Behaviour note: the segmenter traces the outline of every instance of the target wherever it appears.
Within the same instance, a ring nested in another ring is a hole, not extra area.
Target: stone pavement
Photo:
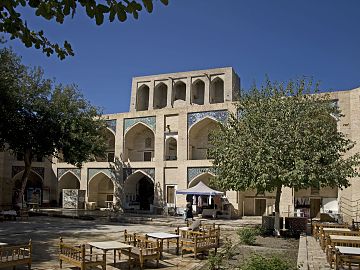
[[[299,248],[298,259],[298,264],[301,270],[327,270],[331,269],[329,264],[326,259],[326,254],[322,250],[319,243],[315,239],[315,238],[310,235],[306,236],[300,236]]]
[[[173,232],[175,227],[178,225],[184,226],[184,221],[179,217],[165,217],[153,218],[141,224],[128,223],[110,222],[105,219],[98,218],[94,220],[84,220],[69,218],[65,218],[46,216],[31,216],[28,220],[20,221],[5,221],[0,223],[0,242],[4,242],[12,244],[19,243],[25,243],[31,238],[33,245],[33,262],[32,269],[37,270],[46,270],[59,269],[58,254],[58,246],[60,235],[66,242],[79,244],[94,241],[123,240],[123,232],[126,228],[129,232],[145,233],[154,232]],[[169,253],[165,252],[164,260],[160,260],[160,269],[193,269],[206,262],[206,260],[195,260],[191,254],[184,255],[184,258],[175,255],[175,251],[173,248]],[[212,220],[208,221],[223,225],[222,236],[226,236],[231,230],[251,223],[258,223],[258,221],[226,220]],[[128,265],[124,262],[118,263],[114,266],[112,262],[113,258],[110,251],[107,260],[107,270],[124,269],[128,269]],[[62,269],[73,269],[70,265],[64,264]],[[146,268],[154,268],[156,264],[147,264]],[[18,270],[26,269],[25,265],[24,267],[17,267]],[[128,219],[135,221],[135,216]]]

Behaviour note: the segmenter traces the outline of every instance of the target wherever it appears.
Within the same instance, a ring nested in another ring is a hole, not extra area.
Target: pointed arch
[[[106,147],[105,156],[101,157],[95,157],[95,160],[98,162],[114,162],[115,154],[115,132],[108,128],[105,129],[106,143]]]
[[[91,202],[96,202],[97,206],[100,207],[107,207],[107,201],[113,201],[114,197],[114,188],[115,190],[114,180],[103,172],[101,171],[96,174],[89,180],[88,187],[88,201]]]
[[[36,172],[33,170],[31,170],[27,181],[24,193],[24,198],[25,202],[37,202],[40,206],[42,202],[43,192],[43,183],[44,179]],[[24,171],[22,171],[18,173],[12,178],[13,187],[12,185],[12,196],[14,197],[17,192],[21,189],[22,181],[21,182],[22,175]]]
[[[210,179],[216,175],[210,172],[206,172],[199,175],[190,181],[188,185],[188,188],[192,187],[196,185],[201,181],[202,182],[206,185],[209,186],[210,182]]]
[[[125,203],[125,208],[129,209],[150,210],[150,205],[154,204],[155,187],[153,178],[142,170],[138,170],[134,172],[134,173],[127,177],[124,183]]]
[[[125,134],[124,142],[125,148],[124,146],[125,152],[125,159],[132,161],[152,161],[155,154],[155,134],[148,126],[144,124],[139,122],[129,129]]]
[[[148,85],[144,84],[137,89],[136,101],[136,105],[137,111],[143,111],[148,110],[149,102],[149,94],[150,90]]]
[[[186,85],[182,80],[181,82],[180,80],[176,82],[173,87],[173,93],[172,97],[173,105],[175,101],[180,100],[185,101],[186,99]]]
[[[188,139],[189,137],[189,159],[194,160],[200,160],[207,159],[207,151],[211,146],[209,143],[209,135],[211,131],[219,128],[219,122],[207,116],[193,125],[189,130]]]
[[[224,81],[219,77],[215,77],[211,82],[210,92],[210,96],[209,100],[211,104],[218,103],[223,103],[224,101]]]
[[[170,137],[166,139],[165,144],[165,160],[177,160],[177,139],[173,137]]]
[[[159,109],[164,108],[168,105],[167,104],[168,86],[165,83],[161,82],[155,86],[154,90],[153,105],[154,109]]]
[[[205,88],[205,84],[203,80],[199,79],[197,79],[192,83],[191,92],[191,103],[194,104],[202,105],[204,104]]]
[[[58,198],[59,206],[62,206],[62,201],[63,189],[80,189],[80,179],[70,170],[65,173],[59,178],[58,179],[57,187],[58,193]]]

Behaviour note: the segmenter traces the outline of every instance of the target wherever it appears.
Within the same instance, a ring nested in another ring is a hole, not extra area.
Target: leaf
[[[153,11],[153,4],[152,0],[143,0],[143,3],[147,11],[150,13]]]

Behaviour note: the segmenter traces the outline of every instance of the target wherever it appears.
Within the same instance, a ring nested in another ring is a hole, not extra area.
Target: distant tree
[[[61,60],[68,56],[74,54],[70,44],[65,40],[63,47],[49,41],[42,30],[38,31],[32,30],[24,19],[24,8],[29,8],[34,10],[36,16],[40,16],[47,20],[54,20],[58,23],[62,24],[65,18],[71,16],[72,18],[80,7],[85,9],[88,17],[95,20],[97,25],[103,24],[105,14],[111,23],[117,18],[121,23],[126,20],[128,15],[132,15],[137,20],[140,11],[144,8],[151,14],[154,0],[108,0],[104,1],[90,0],[62,0],[58,1],[52,0],[43,1],[37,0],[4,0],[0,2],[0,32],[9,34],[11,39],[20,39],[23,44],[27,47],[33,46],[37,49],[41,49],[48,57],[55,52]],[[167,5],[169,0],[160,0],[163,4]]]
[[[259,193],[276,191],[275,208],[276,217],[275,230],[279,232],[279,210],[281,192],[283,187],[289,187],[297,190],[312,187],[349,187],[349,178],[360,175],[356,169],[360,162],[360,157],[358,153],[351,156],[345,153],[355,145],[345,135],[337,130],[337,119],[342,116],[338,108],[326,94],[310,94],[317,92],[317,88],[304,80],[290,82],[286,85],[268,82],[259,89],[255,87],[248,93],[244,93],[237,105],[237,114],[231,114],[227,123],[223,124],[218,132],[213,133],[211,141],[214,147],[210,150],[210,156],[214,159],[213,163],[217,171],[216,185],[227,190],[243,191],[249,189],[255,189]]]
[[[58,157],[60,153],[64,161],[80,167],[83,162],[89,161],[94,156],[104,156],[106,148],[106,141],[104,133],[105,123],[101,118],[99,110],[86,101],[74,85],[65,86],[61,85],[54,86],[52,81],[44,78],[43,71],[39,68],[31,69],[22,65],[19,58],[10,50],[1,48],[0,53],[0,140],[4,149],[23,156],[25,166],[21,181],[22,185],[17,202],[21,201],[31,169],[33,157]]]

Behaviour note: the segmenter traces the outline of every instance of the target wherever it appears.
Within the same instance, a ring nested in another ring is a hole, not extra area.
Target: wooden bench
[[[31,239],[28,244],[17,245],[11,246],[13,245],[5,246],[0,246],[0,268],[12,267],[14,268],[14,270],[17,265],[27,265],[29,270],[30,268],[31,270],[32,258],[32,246]]]
[[[187,251],[192,252],[194,253],[194,257],[197,258],[197,255],[200,253],[208,252],[209,250],[214,248],[216,253],[219,246],[219,235],[215,233],[211,234],[208,234],[200,236],[195,235],[195,237],[191,239],[192,238],[186,239],[181,239],[181,252],[183,257],[184,252]]]
[[[326,251],[326,256],[331,268],[332,268],[333,263],[336,262],[336,247],[360,247],[360,239],[359,235],[345,235],[347,236],[341,235],[331,235],[331,239],[330,244]]]
[[[126,231],[125,236],[125,243],[133,246],[130,251],[128,250],[121,250],[121,254],[127,255],[128,256],[140,265],[140,268],[143,269],[145,261],[152,260],[156,260],[156,267],[160,266],[159,265],[160,255],[160,246],[159,241],[153,241],[146,238],[146,236],[138,235],[135,233],[131,236]]]
[[[62,268],[62,263],[63,261],[70,264],[80,268],[81,270],[85,270],[89,267],[101,266],[103,270],[107,269],[106,268],[106,259],[105,254],[98,254],[92,253],[86,254],[85,244],[78,246],[73,246],[68,244],[64,244],[62,238],[60,238],[59,253],[60,268]]]
[[[352,268],[352,265],[358,265],[360,268],[360,248],[337,246],[335,252],[335,270],[342,269],[344,269],[344,264],[347,264],[349,270],[353,269]]]

